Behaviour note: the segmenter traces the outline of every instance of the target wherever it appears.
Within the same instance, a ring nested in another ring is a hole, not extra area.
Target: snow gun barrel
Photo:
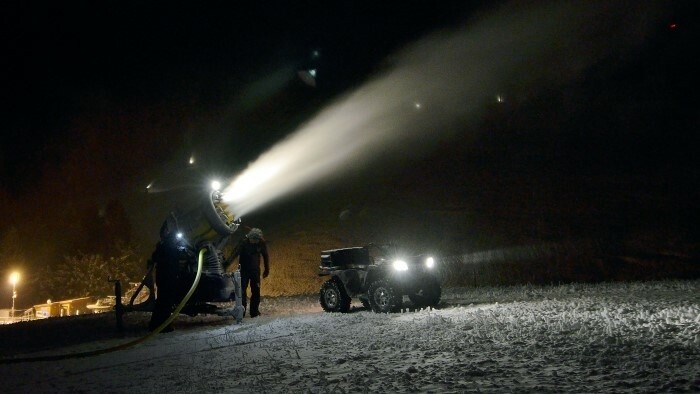
[[[196,208],[183,213],[171,213],[165,221],[160,235],[178,233],[178,237],[192,246],[198,245],[204,242],[218,243],[218,242],[234,233],[238,228],[240,224],[240,219],[237,219],[228,205],[223,202],[221,191],[211,191]]]

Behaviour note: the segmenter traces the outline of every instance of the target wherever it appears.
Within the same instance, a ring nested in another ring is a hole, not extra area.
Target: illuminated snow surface
[[[547,287],[531,286],[445,289],[440,309],[378,315],[357,306],[348,314],[324,314],[314,296],[265,298],[261,306],[264,315],[235,325],[232,319],[178,316],[176,330],[123,350],[95,356],[47,362],[25,362],[0,365],[2,392],[305,392],[318,393],[339,392],[700,392],[700,280],[635,283],[576,284]],[[146,315],[141,328],[126,338],[91,341],[38,353],[14,353],[15,357],[62,354],[108,348],[145,335]]]

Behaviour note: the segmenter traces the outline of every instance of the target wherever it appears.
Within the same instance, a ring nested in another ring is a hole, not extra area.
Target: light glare
[[[408,270],[408,266],[406,262],[402,260],[397,260],[393,262],[393,268],[398,271],[406,271]]]

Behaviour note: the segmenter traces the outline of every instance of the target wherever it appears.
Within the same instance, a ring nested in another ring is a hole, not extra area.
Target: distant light
[[[217,191],[221,189],[221,183],[219,181],[215,180],[211,182],[211,186],[212,190],[213,190]]]
[[[669,26],[670,30],[671,28],[672,30],[677,28],[679,26],[675,23],[671,23]]]
[[[146,187],[146,189],[150,189],[152,187],[152,183],[149,183]]]
[[[195,159],[194,156],[191,156],[189,159],[189,164],[191,165],[195,163]]]
[[[320,51],[318,50],[314,50],[312,53],[312,57],[315,58],[321,57],[320,56]]]
[[[10,274],[9,281],[13,286],[17,284],[20,278],[20,276],[18,272],[14,272]]]
[[[178,239],[182,239],[183,235],[181,232],[178,232],[176,235],[176,236]]]
[[[311,69],[309,70],[300,70],[297,74],[302,81],[303,82],[309,86],[314,87],[316,87],[316,76],[317,72],[316,69]]]
[[[429,268],[433,268],[435,263],[434,258],[432,257],[428,257],[425,262],[426,267]]]
[[[504,101],[503,96],[499,95],[497,95],[496,98],[498,103],[503,103]]]
[[[421,103],[417,102],[415,104],[414,102],[414,107],[417,109],[421,109],[422,106]]]

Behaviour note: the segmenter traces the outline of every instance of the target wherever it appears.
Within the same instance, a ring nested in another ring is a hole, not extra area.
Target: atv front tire
[[[370,285],[369,289],[368,289],[369,303],[372,310],[377,313],[385,313],[396,312],[400,310],[402,301],[402,296],[396,292],[394,288],[385,280],[378,280]]]
[[[343,285],[334,279],[330,279],[323,284],[320,290],[320,303],[325,312],[338,312],[345,313],[349,311],[351,302],[351,298],[347,294]]]

